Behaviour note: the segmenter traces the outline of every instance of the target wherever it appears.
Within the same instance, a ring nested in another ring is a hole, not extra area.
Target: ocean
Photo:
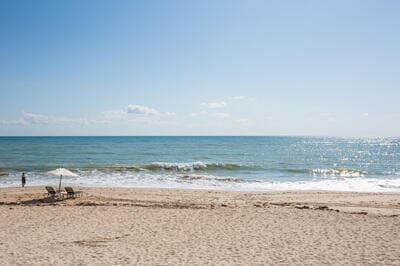
[[[77,174],[77,177],[63,177],[63,184],[76,186],[117,187],[144,187],[257,191],[296,190],[321,190],[375,192],[400,192],[400,138],[349,138],[315,137],[188,137],[0,137],[0,187],[20,186],[22,171],[27,174],[27,185],[48,185],[57,186],[59,179],[47,173],[58,168],[65,168]]]

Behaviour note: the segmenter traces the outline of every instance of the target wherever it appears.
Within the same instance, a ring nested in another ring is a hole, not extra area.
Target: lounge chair
[[[82,192],[80,191],[74,191],[72,187],[65,187],[64,190],[65,188],[67,198],[73,197],[72,198],[78,197],[82,195]]]
[[[56,197],[57,193],[55,189],[53,187],[47,186],[45,187],[48,193],[47,194],[48,197]]]

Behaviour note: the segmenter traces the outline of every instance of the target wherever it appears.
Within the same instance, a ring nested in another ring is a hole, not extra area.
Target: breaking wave
[[[243,166],[239,164],[234,163],[204,162],[199,161],[197,162],[155,162],[146,164],[138,165],[97,165],[75,166],[67,166],[65,167],[73,171],[111,171],[120,172],[133,171],[131,172],[140,171],[155,171],[159,170],[180,171],[186,171],[207,170],[205,169],[214,170],[222,169],[226,170],[245,169],[249,169],[253,166]],[[53,170],[57,167],[46,165],[40,165],[38,166],[20,166],[0,167],[0,173],[7,171],[48,171]]]
[[[312,169],[311,172],[314,176],[320,176],[339,177],[362,177],[368,174],[366,171],[356,169],[340,168],[334,168],[332,169]]]
[[[81,167],[81,170],[99,170],[114,171],[118,172],[123,171],[143,171],[146,169],[139,167],[141,166],[137,166],[131,165],[133,166],[125,165],[106,165],[102,166],[97,166]]]
[[[217,181],[234,182],[244,182],[245,180],[241,178],[237,177],[222,176],[206,175],[184,175],[180,177],[180,178],[184,180],[213,180]]]
[[[161,171],[161,170],[182,172],[189,171],[209,170],[214,169],[214,170],[218,169],[233,170],[246,167],[239,164],[231,163],[217,163],[195,162],[184,163],[158,162],[154,162],[149,164],[137,165],[111,165],[97,166],[81,167],[81,170],[89,170],[112,171],[125,171]]]
[[[193,171],[197,170],[214,169],[224,169],[231,170],[241,168],[241,164],[229,163],[208,163],[202,162],[180,163],[159,162],[155,162],[150,164],[141,166],[141,168],[143,168],[149,170],[154,170],[161,169],[165,170],[182,171]]]

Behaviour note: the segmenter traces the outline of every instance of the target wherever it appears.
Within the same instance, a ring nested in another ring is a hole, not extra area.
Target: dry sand
[[[213,265],[319,265],[323,264],[338,265],[400,265],[400,194],[319,192],[240,192],[162,189],[82,188],[85,193],[82,198],[57,201],[43,199],[45,190],[41,187],[0,189],[0,265],[202,265],[206,264]]]

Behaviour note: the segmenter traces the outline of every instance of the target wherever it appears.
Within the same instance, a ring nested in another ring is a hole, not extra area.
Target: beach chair
[[[82,192],[80,191],[74,191],[72,187],[65,187],[66,195],[67,198],[71,198],[71,197],[73,198],[78,197],[82,195]]]
[[[55,189],[53,187],[47,186],[45,187],[47,191],[47,196],[50,197],[56,197],[57,193]]]

